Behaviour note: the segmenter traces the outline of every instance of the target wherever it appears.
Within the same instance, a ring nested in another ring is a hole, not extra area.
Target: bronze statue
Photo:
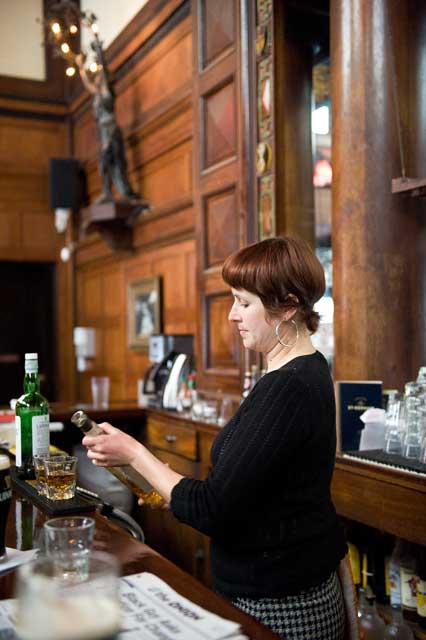
[[[102,193],[96,202],[103,203],[114,201],[112,190],[113,185],[124,200],[131,201],[138,200],[144,210],[150,206],[133,190],[128,177],[124,139],[116,118],[115,107],[115,95],[112,81],[109,75],[101,42],[98,35],[97,17],[92,13],[83,11],[71,0],[61,0],[51,6],[45,21],[50,42],[54,45],[54,52],[65,59],[71,65],[66,69],[67,76],[73,76],[77,69],[84,85],[92,96],[92,101],[98,136],[99,169],[102,180]],[[83,52],[75,53],[79,50],[78,32],[81,27],[87,27],[94,36],[90,46],[96,58],[86,70],[87,55]]]
[[[99,144],[99,164],[102,181],[102,193],[98,201],[105,202],[113,199],[112,184],[124,198],[139,198],[132,188],[128,178],[123,135],[117,121],[115,111],[115,93],[105,64],[103,50],[99,43],[93,42],[92,47],[95,51],[99,69],[94,73],[88,74],[84,65],[85,59],[84,53],[77,55],[75,61],[78,67],[80,76],[84,85],[92,95],[93,108],[97,129]]]

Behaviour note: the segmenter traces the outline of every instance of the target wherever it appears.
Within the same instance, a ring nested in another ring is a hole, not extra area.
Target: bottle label
[[[15,418],[16,441],[16,450],[15,454],[16,458],[16,466],[21,468],[22,464],[22,458],[21,435],[21,417],[16,415]]]
[[[38,372],[38,361],[37,359],[34,359],[30,360],[25,360],[25,373],[28,374],[37,374]]]
[[[426,619],[426,580],[419,580],[417,584],[417,610],[418,614],[421,618]]]
[[[12,495],[12,490],[10,489],[6,489],[6,488],[0,491],[0,503],[10,499]]]
[[[401,595],[402,603],[403,607],[408,609],[415,610],[417,609],[417,586],[418,578],[415,574],[414,571],[406,567],[400,566],[401,584]]]
[[[44,415],[34,416],[32,418],[32,451],[33,455],[41,455],[48,454],[49,450],[49,413]]]
[[[392,558],[389,563],[389,585],[390,601],[392,606],[401,606],[401,583],[400,568],[399,563]]]
[[[389,599],[390,597],[390,563],[391,559],[390,556],[386,556],[384,560],[384,566],[385,590],[385,594]]]

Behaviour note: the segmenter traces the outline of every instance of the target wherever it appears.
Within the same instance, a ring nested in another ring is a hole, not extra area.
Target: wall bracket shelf
[[[113,200],[95,203],[81,210],[81,230],[85,233],[93,231],[99,232],[110,248],[114,250],[131,250],[133,247],[133,227],[140,213],[150,209],[150,205],[145,200],[135,199],[129,200]]]
[[[400,177],[392,179],[392,193],[397,193],[405,195],[409,195],[412,197],[426,197],[426,178],[413,178]]]

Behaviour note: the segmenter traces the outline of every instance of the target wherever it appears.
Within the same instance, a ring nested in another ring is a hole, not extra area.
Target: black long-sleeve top
[[[270,597],[297,593],[326,579],[336,567],[346,552],[346,546],[330,496],[330,486],[335,456],[335,408],[333,387],[326,360],[317,352],[311,355],[296,357],[278,370],[272,371],[262,377],[230,421],[219,433],[213,444],[211,453],[212,469],[204,481],[184,477],[172,490],[171,508],[176,518],[211,537],[211,554],[213,581],[217,590],[228,596]]]

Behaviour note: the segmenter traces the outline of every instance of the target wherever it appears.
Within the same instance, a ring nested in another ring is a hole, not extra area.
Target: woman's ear
[[[294,318],[298,310],[299,304],[299,300],[296,295],[289,293],[286,298],[286,301],[288,301],[294,305],[285,311],[283,318],[284,320],[288,321]]]
[[[284,321],[288,321],[294,318],[294,317],[297,313],[298,309],[295,307],[292,308],[287,310],[283,316]]]

